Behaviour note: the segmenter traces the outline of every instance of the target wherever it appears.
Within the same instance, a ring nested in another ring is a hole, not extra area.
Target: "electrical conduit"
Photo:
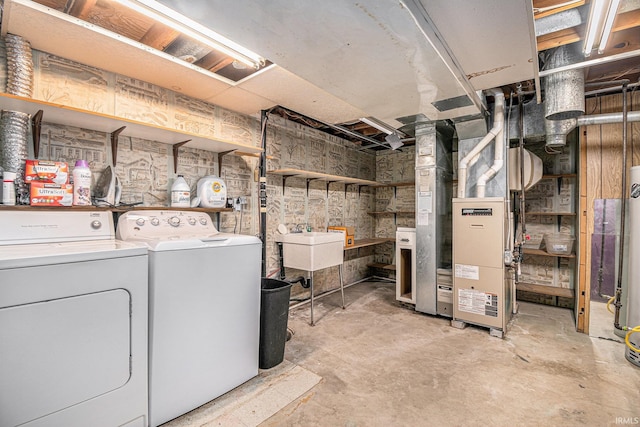
[[[463,159],[459,161],[458,169],[459,181],[458,198],[466,198],[466,193],[467,168],[489,144],[493,139],[500,140],[500,143],[496,142],[495,158],[494,163],[490,169],[482,175],[478,181],[478,197],[484,197],[484,193],[486,182],[492,178],[502,166],[503,162],[503,147],[502,138],[504,126],[504,93],[499,88],[495,88],[488,91],[495,97],[494,112],[494,123],[492,128],[489,132]],[[498,157],[499,153],[500,159]]]

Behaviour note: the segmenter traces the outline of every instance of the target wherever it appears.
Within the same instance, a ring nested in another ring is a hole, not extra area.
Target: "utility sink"
[[[293,268],[309,271],[314,271],[341,264],[343,263],[344,237],[342,233],[325,232],[305,232],[301,233],[292,233],[276,236],[276,241],[283,243],[283,259],[284,267]]]

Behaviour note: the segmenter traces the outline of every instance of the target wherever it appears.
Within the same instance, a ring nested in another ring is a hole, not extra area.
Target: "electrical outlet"
[[[241,198],[237,197],[239,198],[234,198],[233,201],[234,202],[233,205],[234,211],[240,211],[242,206],[241,202]]]
[[[242,205],[246,205],[247,203],[247,198],[244,196],[242,196],[237,199],[239,199],[239,203]]]

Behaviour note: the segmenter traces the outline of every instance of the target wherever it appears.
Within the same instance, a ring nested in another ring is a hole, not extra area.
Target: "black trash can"
[[[284,358],[284,352],[287,333],[287,326],[291,284],[283,281],[274,279],[262,278],[261,283],[261,301],[260,324],[259,357],[259,369],[269,369],[281,363]]]

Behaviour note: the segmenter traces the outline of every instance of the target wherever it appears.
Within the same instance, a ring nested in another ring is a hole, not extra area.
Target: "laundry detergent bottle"
[[[73,172],[73,205],[80,206],[86,206],[91,205],[91,185],[92,177],[90,168],[86,160],[77,160]]]
[[[174,181],[171,188],[171,207],[190,207],[190,188],[186,181],[182,175],[178,175]]]

